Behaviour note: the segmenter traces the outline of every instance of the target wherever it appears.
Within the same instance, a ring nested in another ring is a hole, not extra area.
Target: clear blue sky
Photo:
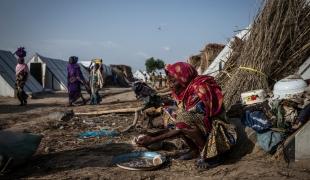
[[[67,60],[69,56],[76,55],[82,60],[88,60],[99,56],[108,64],[126,64],[131,66],[135,69],[139,68],[144,69],[144,62],[146,58],[151,57],[160,58],[169,63],[187,59],[190,55],[197,54],[208,43],[224,43],[235,34],[236,30],[243,29],[251,23],[261,4],[261,0],[136,0],[0,0],[0,49],[13,51],[19,46],[25,46],[28,51],[28,58],[35,52],[49,57]]]

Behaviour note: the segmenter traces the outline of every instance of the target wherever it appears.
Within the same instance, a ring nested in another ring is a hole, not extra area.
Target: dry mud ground
[[[141,129],[135,130],[121,136],[111,138],[111,137],[84,139],[77,138],[78,133],[88,130],[97,130],[105,127],[115,129],[122,129],[132,123],[133,118],[133,114],[112,114],[94,118],[77,117],[67,121],[58,121],[50,117],[50,114],[60,111],[72,109],[76,112],[86,112],[109,109],[115,109],[140,106],[141,102],[135,100],[135,96],[129,89],[113,88],[109,88],[104,91],[105,96],[101,105],[95,106],[88,105],[84,106],[66,107],[67,97],[65,93],[48,94],[40,95],[33,99],[29,99],[29,104],[25,107],[17,106],[18,102],[15,98],[0,98],[0,129],[10,129],[14,131],[21,131],[25,130],[37,134],[44,135],[37,152],[28,163],[16,169],[11,170],[7,175],[0,176],[0,179],[114,179],[310,179],[310,171],[308,170],[289,167],[288,164],[280,160],[276,160],[271,156],[263,152],[256,146],[243,145],[234,150],[233,156],[227,158],[224,164],[209,170],[203,171],[198,171],[195,167],[195,160],[185,161],[172,160],[159,170],[151,171],[128,171],[115,166],[111,163],[111,159],[116,155],[123,153],[130,152],[138,148],[131,146],[131,139],[138,134]],[[165,154],[170,152],[161,152]]]

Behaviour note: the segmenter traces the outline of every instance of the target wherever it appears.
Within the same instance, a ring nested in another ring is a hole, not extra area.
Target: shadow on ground
[[[58,107],[62,106],[65,107],[65,105],[64,104],[52,103],[49,104],[45,103],[31,103],[31,101],[28,105],[24,106],[19,106],[17,101],[17,104],[1,104],[0,107],[0,114],[13,113],[22,113],[31,110],[39,108],[52,107]]]
[[[109,167],[113,166],[112,162],[112,158],[117,155],[133,151],[132,145],[123,143],[113,143],[107,144],[94,146],[71,150],[58,152],[44,155],[37,155],[32,158],[28,163],[17,169],[12,170],[4,176],[0,177],[0,179],[11,179],[26,178],[27,176],[36,177],[44,176],[62,171],[80,169],[87,167]]]

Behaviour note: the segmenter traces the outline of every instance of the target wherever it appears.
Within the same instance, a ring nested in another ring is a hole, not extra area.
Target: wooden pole
[[[81,116],[86,115],[84,116],[91,115],[101,115],[115,113],[133,113],[137,111],[141,111],[143,107],[139,107],[137,108],[127,108],[121,109],[105,110],[101,111],[87,112],[78,112],[74,114],[77,116]]]

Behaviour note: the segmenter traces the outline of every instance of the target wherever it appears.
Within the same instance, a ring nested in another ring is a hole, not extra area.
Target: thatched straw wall
[[[309,57],[310,53],[310,4],[305,0],[269,0],[264,3],[264,6],[254,22],[248,38],[243,46],[240,56],[237,61],[235,67],[231,71],[231,78],[224,84],[223,89],[225,94],[224,101],[225,106],[229,109],[233,104],[240,100],[240,94],[246,91],[258,89],[272,89],[274,83],[278,80],[290,74],[297,72],[299,66]]]
[[[207,44],[203,50],[201,52],[201,61],[200,68],[201,74],[207,69],[212,62],[223,49],[225,46],[221,44],[211,43],[212,44]]]
[[[198,55],[194,55],[189,57],[188,62],[190,64],[196,68],[197,70],[200,66],[201,62],[201,55],[200,54]]]
[[[237,63],[237,61],[240,56],[241,52],[243,48],[244,42],[243,40],[235,36],[232,42],[231,43],[230,47],[232,50],[232,51],[227,59],[227,60],[222,71],[215,77],[218,84],[222,87],[224,87],[225,83],[229,82],[228,81],[231,77],[232,72],[236,69]]]
[[[192,65],[197,69],[199,74],[202,74],[209,66],[216,57],[222,50],[225,46],[221,44],[211,43],[209,44],[207,44],[200,54],[192,56],[189,58],[188,62]]]
[[[132,72],[131,67],[126,65],[110,65],[111,68],[117,69],[122,72],[129,81],[133,81],[134,80]]]

